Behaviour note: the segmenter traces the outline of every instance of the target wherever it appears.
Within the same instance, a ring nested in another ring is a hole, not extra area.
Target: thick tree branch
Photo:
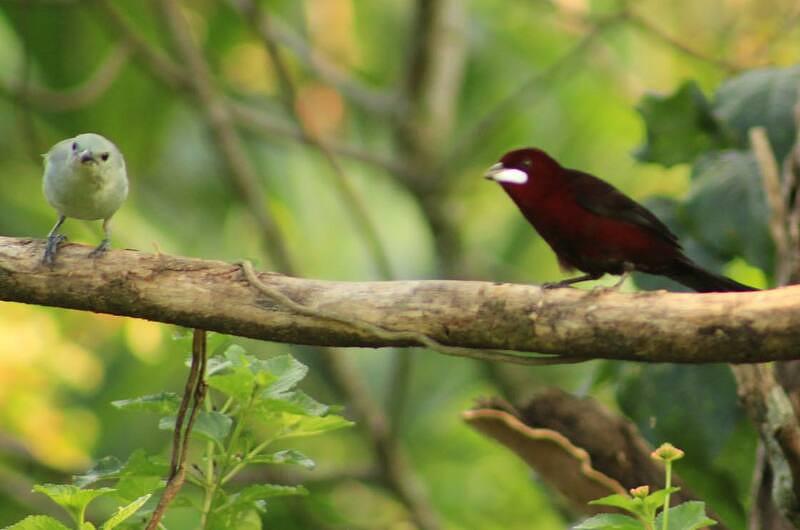
[[[40,264],[44,241],[0,237],[0,300],[13,301],[130,316],[278,342],[355,347],[411,346],[420,343],[412,337],[422,334],[442,344],[466,348],[488,348],[561,355],[566,359],[583,358],[623,359],[650,362],[751,362],[796,359],[800,333],[800,287],[749,293],[690,294],[657,292],[630,294],[570,289],[542,290],[537,286],[461,281],[342,282],[299,279],[272,273],[260,273],[260,281],[304,306],[339,315],[340,321],[298,314],[278,304],[246,280],[240,265],[133,251],[112,251],[97,261],[87,257],[89,247],[65,244],[53,271]],[[342,318],[401,333],[404,339],[388,339],[367,331],[365,326],[342,324]],[[486,352],[474,351],[474,358],[494,358]]]

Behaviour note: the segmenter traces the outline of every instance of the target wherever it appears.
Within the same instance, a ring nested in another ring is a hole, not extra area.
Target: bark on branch
[[[273,273],[259,273],[259,281],[301,305],[338,318],[334,320],[294,312],[249,282],[238,264],[124,250],[111,251],[98,260],[86,257],[90,248],[80,245],[63,245],[54,270],[40,264],[44,241],[0,237],[0,300],[77,309],[128,316],[277,342],[337,346],[375,347],[419,345],[412,335],[423,335],[439,343],[464,348],[482,348],[562,355],[565,359],[586,358],[624,359],[651,362],[759,362],[800,358],[800,286],[750,293],[683,294],[660,291],[630,294],[572,289],[542,290],[537,286],[483,282],[449,281],[338,282],[295,278]],[[475,351],[475,358],[488,358],[485,352]],[[384,334],[368,331],[377,328],[390,331]],[[397,332],[408,332],[400,339]]]

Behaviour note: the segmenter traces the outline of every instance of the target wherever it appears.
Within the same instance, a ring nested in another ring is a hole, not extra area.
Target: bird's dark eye
[[[522,165],[526,167],[531,167],[532,165],[532,161],[529,159],[525,159],[522,161]]]
[[[109,157],[109,153],[107,152],[100,154],[100,158],[104,161],[107,161]]]
[[[73,142],[71,147],[73,151],[77,151],[78,147],[78,144],[75,142]]]

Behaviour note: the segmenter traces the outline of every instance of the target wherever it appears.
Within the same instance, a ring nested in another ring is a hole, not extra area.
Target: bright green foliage
[[[174,413],[178,408],[180,404],[180,398],[177,394],[170,392],[163,392],[158,394],[138,397],[130,399],[113,401],[112,405],[120,410],[153,412],[160,414],[167,414]]]
[[[42,484],[34,486],[33,491],[45,494],[67,511],[79,527],[84,523],[85,511],[89,503],[96,498],[114,491],[114,488],[83,489],[73,485]]]
[[[678,487],[670,487],[672,488],[657,490],[642,498],[618,494],[612,495],[599,499],[590,502],[590,504],[615,507],[629,512],[644,520],[650,521],[654,519],[658,508],[662,505],[668,494],[678,491]]]
[[[717,524],[705,515],[705,503],[696,501],[687,502],[675,507],[670,507],[670,495],[680,489],[672,486],[672,463],[684,457],[685,453],[671,444],[663,444],[650,455],[655,460],[663,462],[665,467],[665,488],[650,493],[649,486],[642,486],[631,490],[631,495],[623,494],[615,494],[592,501],[588,504],[607,506],[632,514],[632,516],[617,514],[599,514],[584,521],[574,528],[584,530],[590,529],[597,530],[695,530]],[[661,507],[661,513],[656,514]]]
[[[349,426],[353,423],[330,412],[330,407],[317,401],[295,387],[308,373],[307,367],[288,354],[262,360],[254,357],[238,346],[230,346],[209,360],[206,380],[211,391],[205,401],[205,410],[199,411],[191,435],[202,451],[196,462],[187,461],[187,485],[172,507],[192,507],[199,512],[200,527],[219,530],[261,529],[260,513],[266,510],[268,499],[292,495],[307,495],[305,487],[268,484],[251,484],[237,491],[229,491],[228,483],[249,464],[285,464],[313,470],[315,462],[300,452],[292,449],[268,450],[275,441],[292,437],[310,436]],[[87,473],[74,477],[75,485],[39,485],[35,490],[46,494],[68,511],[80,530],[95,528],[84,520],[86,506],[97,496],[112,494],[126,502],[101,528],[110,530],[118,526],[144,506],[153,494],[164,487],[169,465],[164,457],[150,455],[138,448],[125,463],[114,457],[101,458]],[[125,400],[115,401],[114,406],[121,410],[164,414],[157,423],[160,429],[173,430],[180,397],[167,392]],[[57,521],[47,517],[29,517],[12,528],[36,529],[65,528]],[[115,488],[81,489],[99,481],[115,482]],[[154,500],[139,513],[147,518],[156,506]]]
[[[629,516],[618,514],[601,514],[585,521],[575,527],[576,529],[587,530],[642,530],[643,526],[641,522],[634,518]]]
[[[631,513],[634,517],[620,514],[601,514],[590,518],[576,526],[575,529],[590,530],[695,530],[717,524],[705,515],[705,503],[697,501],[692,501],[670,508],[667,528],[663,527],[663,512],[656,515],[657,510],[662,506],[668,494],[679,490],[679,488],[672,487],[655,491],[643,498],[639,498],[618,494],[613,495],[590,502],[591,504],[615,507]]]
[[[230,416],[213,411],[200,411],[197,416],[193,429],[193,433],[201,436],[222,446],[225,439],[230,433],[233,421]],[[173,416],[164,417],[159,421],[158,428],[164,430],[173,431],[175,427],[175,422],[176,418]]]
[[[85,520],[85,512],[88,505],[96,498],[116,492],[115,488],[82,489],[78,486],[72,485],[41,484],[34,486],[33,491],[45,494],[68,512],[79,530],[94,530],[96,526]],[[68,528],[54,518],[47,516],[30,516],[9,527],[8,530],[67,530]],[[120,508],[101,526],[101,530],[112,530],[117,527],[141,508],[150,498],[152,494],[147,494]]]
[[[138,498],[126,506],[120,507],[114,515],[105,522],[101,528],[101,530],[111,530],[118,526],[131,516],[148,501],[151,496],[150,494]]]
[[[705,503],[697,501],[690,501],[669,509],[669,522],[666,530],[695,530],[708,527],[716,524],[716,522],[705,515]],[[656,528],[662,528],[663,513],[657,516],[656,521]]]
[[[29,516],[17,523],[7,528],[6,530],[67,530],[69,529],[53,517],[37,515],[38,516]]]

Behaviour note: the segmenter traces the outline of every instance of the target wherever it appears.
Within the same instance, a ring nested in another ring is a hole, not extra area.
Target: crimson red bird
[[[578,269],[586,274],[548,286],[563,286],[600,277],[604,274],[623,275],[633,270],[668,277],[698,292],[752,291],[756,289],[705,270],[685,256],[676,236],[651,212],[606,182],[588,173],[563,167],[541,149],[526,148],[508,152],[487,172],[486,177],[499,183],[516,204],[522,213],[555,252],[562,267],[567,270]]]

